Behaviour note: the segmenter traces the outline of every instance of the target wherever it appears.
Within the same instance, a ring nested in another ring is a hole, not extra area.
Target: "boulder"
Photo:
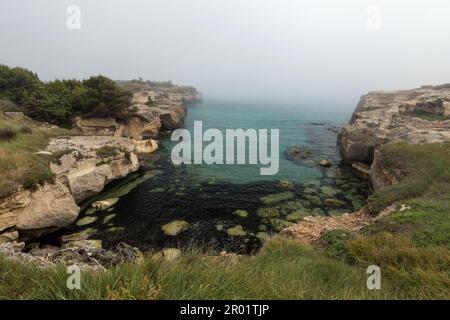
[[[17,240],[19,236],[19,233],[16,231],[10,231],[6,232],[0,233],[0,244],[5,242],[9,242]]]
[[[139,170],[139,162],[136,153],[137,148],[134,141],[127,138],[116,137],[98,136],[93,137],[87,136],[73,136],[75,137],[52,139],[47,149],[53,152],[59,152],[63,150],[72,150],[73,152],[65,155],[60,158],[58,163],[52,163],[51,168],[52,172],[56,174],[59,180],[67,184],[76,202],[80,202],[102,191],[106,185],[113,180],[125,177],[130,173]],[[113,151],[99,153],[99,151],[104,149]]]
[[[228,235],[234,237],[239,237],[246,236],[247,233],[246,232],[241,225],[237,225],[228,229],[227,230]]]
[[[27,193],[29,197],[27,206],[18,208],[12,211],[17,217],[17,222],[16,226],[18,230],[36,230],[50,228],[57,228],[66,226],[73,222],[78,215],[80,209],[76,204],[69,190],[64,184],[58,182],[54,184],[46,184],[40,187],[35,192]]]
[[[334,207],[342,206],[346,204],[346,202],[335,198],[328,198],[324,200],[324,204],[327,206]]]
[[[94,201],[96,202],[92,203],[92,207],[98,210],[105,210],[115,205],[119,200],[119,198],[113,198],[104,200],[98,201]]]
[[[77,221],[77,226],[85,226],[94,223],[98,218],[94,216],[86,216]]]
[[[7,118],[15,120],[22,120],[26,117],[25,116],[23,112],[10,112],[6,111],[8,112],[4,112],[4,114]]]
[[[153,152],[158,149],[158,145],[156,141],[152,139],[148,139],[150,140],[133,140],[133,142],[136,146],[137,153],[142,154],[148,154]]]
[[[319,161],[319,165],[323,167],[330,167],[332,165],[330,161],[326,159],[323,159]]]
[[[181,220],[176,220],[162,226],[161,228],[165,235],[172,236],[176,236],[180,233],[186,231],[189,227],[189,223],[185,221]]]
[[[1,232],[7,229],[14,227],[18,222],[17,216],[14,213],[10,212],[5,212],[7,213],[0,214],[0,232]]]

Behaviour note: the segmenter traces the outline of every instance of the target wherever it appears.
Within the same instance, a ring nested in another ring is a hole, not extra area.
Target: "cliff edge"
[[[437,143],[450,140],[450,83],[439,86],[424,86],[418,89],[387,92],[381,91],[375,91],[362,96],[349,124],[345,126],[340,134],[340,150],[342,158],[349,162],[361,162],[369,165],[373,162],[375,150],[381,145],[393,141],[403,141],[414,144]]]

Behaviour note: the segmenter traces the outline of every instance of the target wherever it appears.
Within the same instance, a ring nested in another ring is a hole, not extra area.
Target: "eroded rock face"
[[[175,86],[171,87],[153,87],[142,84],[135,84],[130,88],[133,92],[133,94],[130,110],[134,114],[125,121],[119,123],[114,119],[109,118],[105,119],[91,118],[87,119],[77,118],[75,122],[75,126],[82,135],[127,137],[137,140],[156,138],[161,130],[168,131],[173,130],[182,126],[186,113],[185,102],[198,101],[202,99],[201,95],[195,88]]]
[[[362,97],[355,111],[349,124],[342,129],[340,136],[340,149],[343,159],[352,162],[372,163],[377,146],[395,140],[400,140],[415,144],[432,143],[437,143],[450,140],[450,121],[444,118],[450,114],[450,84],[440,86],[429,86],[411,90],[387,92],[372,92]],[[437,120],[432,121],[420,116],[422,114],[434,115]]]
[[[50,168],[57,176],[57,180],[62,182],[67,185],[73,197],[77,203],[102,191],[105,185],[113,180],[125,177],[126,175],[139,169],[139,164],[136,147],[132,140],[126,138],[101,136],[77,136],[73,137],[61,138],[51,140],[47,149],[51,152],[56,153],[65,150],[73,151],[59,158],[59,163],[53,163]],[[109,152],[100,152],[105,149]]]
[[[394,185],[398,183],[398,179],[401,175],[401,171],[395,172],[391,172],[382,166],[379,160],[381,155],[379,149],[375,153],[374,160],[370,168],[369,174],[371,187],[375,192],[389,186]]]
[[[154,140],[138,141],[126,138],[109,136],[75,136],[71,137],[63,137],[51,140],[46,152],[53,154],[62,154],[58,160],[50,165],[51,171],[56,175],[55,184],[47,184],[34,191],[22,190],[0,200],[0,242],[12,241],[20,237],[21,240],[28,240],[39,236],[44,233],[69,225],[77,218],[80,209],[77,204],[89,197],[101,192],[106,185],[113,180],[122,178],[139,169],[138,153],[150,153],[157,149],[157,145]]]
[[[75,119],[75,129],[81,136],[63,137],[51,140],[47,150],[43,150],[38,153],[47,156],[61,155],[57,161],[51,164],[51,170],[56,176],[56,183],[44,185],[33,191],[20,190],[12,195],[0,199],[0,242],[31,239],[39,236],[43,233],[68,225],[75,220],[79,212],[78,203],[102,191],[105,186],[113,180],[122,178],[139,169],[138,154],[154,152],[159,146],[153,138],[158,136],[160,130],[174,130],[182,125],[186,111],[184,102],[201,100],[201,95],[195,88],[174,86],[162,87],[152,87],[146,84],[137,84],[131,88],[134,94],[130,108],[133,114],[125,122],[110,118]],[[10,114],[6,116],[22,118],[23,114]]]
[[[33,235],[37,236],[45,231],[65,226],[74,221],[79,212],[79,208],[76,204],[69,190],[64,184],[58,182],[55,184],[47,184],[40,187],[34,192],[26,191],[21,191],[5,199],[2,199],[2,206],[5,210],[9,208],[9,211],[0,214],[0,231],[5,231],[0,236],[4,241],[11,241],[17,239],[19,235],[18,231],[27,235]]]

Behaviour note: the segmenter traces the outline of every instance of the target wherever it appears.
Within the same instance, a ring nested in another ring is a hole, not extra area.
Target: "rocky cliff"
[[[424,86],[418,89],[387,92],[377,91],[362,96],[349,124],[344,127],[340,135],[340,150],[343,159],[350,162],[360,162],[368,164],[372,163],[377,146],[392,141],[404,141],[415,144],[432,143],[437,143],[450,140],[450,84],[438,86]]]
[[[75,124],[80,133],[84,135],[97,135],[108,136],[127,137],[139,140],[143,139],[156,138],[160,131],[169,131],[180,127],[183,123],[186,112],[185,104],[190,102],[199,101],[203,98],[195,88],[182,86],[160,87],[153,87],[145,83],[134,83],[121,81],[120,85],[133,92],[132,102],[129,108],[131,115],[126,119],[119,121],[112,119],[95,119],[91,118],[87,119],[77,118]]]
[[[15,240],[19,238],[25,240],[36,237],[43,233],[68,225],[76,219],[80,210],[77,204],[91,196],[101,192],[106,185],[113,180],[122,178],[139,169],[138,153],[151,153],[158,147],[154,140],[138,141],[126,138],[99,136],[74,136],[72,137],[63,137],[51,140],[49,146],[42,153],[52,157],[51,170],[56,176],[54,184],[47,184],[34,191],[22,190],[0,200],[0,242]]]
[[[20,190],[9,196],[0,198],[0,242],[32,239],[42,234],[70,224],[75,220],[79,213],[78,203],[102,191],[109,182],[121,178],[139,169],[138,155],[142,153],[151,153],[158,148],[157,142],[151,138],[156,138],[161,130],[172,130],[182,125],[186,111],[184,103],[201,100],[201,95],[195,88],[175,86],[163,87],[153,87],[147,83],[119,82],[120,85],[133,92],[132,104],[130,106],[131,116],[120,121],[110,118],[76,118],[74,124],[74,131],[81,135],[51,139],[48,148],[39,153],[52,159],[51,170],[55,175],[55,183],[41,186],[36,190]]]

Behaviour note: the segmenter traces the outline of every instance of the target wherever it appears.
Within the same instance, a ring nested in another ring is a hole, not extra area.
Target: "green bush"
[[[2,102],[0,106],[2,110],[7,111],[23,110],[26,114],[34,119],[60,125],[70,125],[74,116],[91,117],[109,117],[122,119],[127,117],[132,94],[118,86],[114,81],[101,75],[91,77],[82,81],[76,80],[57,80],[47,83],[41,82],[37,76],[30,71],[20,68],[10,68],[4,65],[0,65],[0,98],[12,102]],[[14,107],[14,103],[20,107]]]
[[[14,139],[17,135],[17,130],[13,128],[9,127],[0,127],[0,141],[9,141]]]
[[[346,246],[347,242],[354,239],[355,235],[349,231],[337,229],[338,230],[332,230],[325,233],[321,238],[322,245],[324,248],[326,254],[330,257],[345,260],[349,260],[348,253]]]
[[[17,67],[11,68],[5,65],[0,65],[0,98],[3,99],[9,100],[17,104],[21,104],[23,98],[26,94],[30,94],[34,92],[39,90],[42,83],[39,79],[36,74],[26,69]]]
[[[33,132],[32,128],[26,125],[22,125],[21,127],[20,125],[19,131],[20,133],[25,134],[32,134]]]
[[[105,146],[96,150],[96,155],[101,158],[107,158],[116,156],[119,152],[117,149],[117,148],[110,146]]]

